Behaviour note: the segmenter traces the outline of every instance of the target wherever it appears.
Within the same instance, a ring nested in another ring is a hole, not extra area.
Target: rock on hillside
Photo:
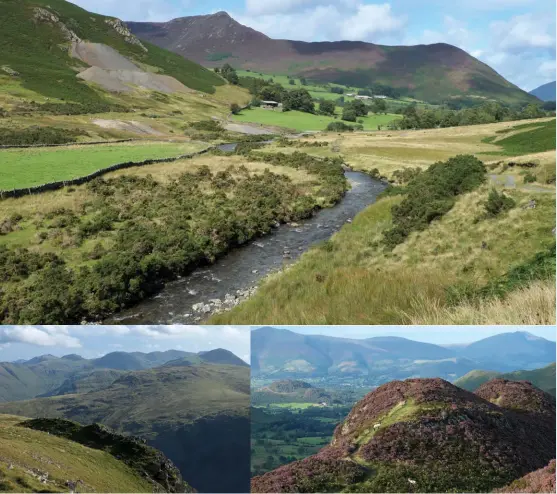
[[[109,428],[96,423],[86,426],[68,420],[40,418],[26,421],[20,424],[22,426],[56,435],[82,444],[87,447],[106,451],[133,469],[152,484],[154,492],[181,493],[195,492],[182,478],[179,471],[169,459],[161,452],[145,444],[145,441],[132,437],[119,434]]]
[[[506,484],[548,464],[555,455],[555,407],[550,396],[527,383],[514,382],[509,386],[507,381],[481,391],[486,397],[504,396],[501,406],[440,379],[409,379],[405,381],[393,381],[378,388],[356,404],[343,423],[337,427],[330,445],[313,456],[252,479],[252,492],[392,492],[406,492],[410,489],[415,492],[486,492]],[[511,408],[513,403],[520,406],[519,412]],[[535,406],[526,405],[531,400]]]
[[[511,483],[510,485],[500,489],[495,490],[494,492],[505,493],[555,493],[556,489],[556,461],[552,460],[548,466],[531,473]]]

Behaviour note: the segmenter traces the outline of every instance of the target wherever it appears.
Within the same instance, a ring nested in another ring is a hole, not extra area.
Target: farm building
[[[275,101],[262,101],[260,107],[266,109],[274,109],[282,107],[282,104]]]

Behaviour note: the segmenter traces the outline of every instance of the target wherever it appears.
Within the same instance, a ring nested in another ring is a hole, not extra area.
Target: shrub
[[[390,249],[403,242],[414,231],[424,230],[433,221],[441,217],[452,209],[458,195],[468,192],[476,188],[485,181],[486,169],[484,164],[472,155],[459,155],[444,162],[438,162],[432,165],[424,172],[417,175],[407,186],[407,197],[398,205],[392,207],[392,217],[393,227],[385,232],[383,242]]]
[[[334,121],[336,122],[330,122],[327,127],[326,129],[327,131],[340,132],[353,132],[355,129],[355,127],[344,123],[345,122],[338,121]]]
[[[510,197],[506,196],[503,192],[499,193],[494,188],[490,191],[487,202],[485,204],[485,213],[487,217],[495,217],[501,213],[508,210],[512,209],[516,204],[514,200]]]
[[[357,115],[355,111],[346,107],[344,108],[342,115],[342,120],[352,122],[356,122],[357,118]]]
[[[24,145],[47,144],[64,144],[77,141],[77,137],[83,135],[88,135],[84,132],[79,130],[58,128],[54,127],[47,127],[34,126],[21,129],[14,129],[0,128],[0,145]]]
[[[190,127],[196,130],[202,131],[213,132],[223,132],[224,130],[220,122],[213,120],[202,120],[204,121],[193,122],[189,124],[189,128]]]
[[[530,183],[536,182],[537,178],[536,175],[532,174],[531,172],[527,172],[524,176],[524,180],[523,178],[525,184]]]

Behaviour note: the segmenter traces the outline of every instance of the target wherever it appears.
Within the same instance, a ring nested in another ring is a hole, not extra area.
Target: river
[[[346,175],[351,187],[337,206],[320,210],[310,219],[294,224],[282,225],[276,228],[269,234],[244,246],[236,248],[218,260],[213,265],[197,269],[189,275],[168,283],[160,293],[144,300],[135,306],[116,314],[104,322],[104,324],[127,324],[131,325],[154,324],[200,324],[218,310],[230,308],[239,303],[253,293],[257,284],[270,273],[276,271],[293,262],[314,244],[328,239],[346,223],[351,221],[355,215],[375,201],[377,197],[385,188],[385,184],[361,172],[346,171]]]

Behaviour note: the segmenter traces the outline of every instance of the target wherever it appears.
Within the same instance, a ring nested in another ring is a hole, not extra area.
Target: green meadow
[[[313,114],[296,111],[283,112],[263,109],[259,108],[254,108],[243,111],[233,117],[237,122],[253,123],[287,128],[298,131],[321,131],[325,130],[328,124],[335,121],[334,117]],[[365,117],[358,118],[363,121],[364,130],[378,130],[379,126],[385,126],[395,120],[402,118],[402,115],[392,114],[371,114]]]
[[[87,146],[76,146],[45,148],[8,149],[0,150],[0,161],[3,165],[0,169],[0,190],[8,190],[34,186],[56,181],[67,180],[87,175],[101,169],[122,162],[138,162],[150,159],[157,159],[175,157],[203,149],[207,145],[202,143],[174,143],[162,142],[153,142],[109,144]]]

